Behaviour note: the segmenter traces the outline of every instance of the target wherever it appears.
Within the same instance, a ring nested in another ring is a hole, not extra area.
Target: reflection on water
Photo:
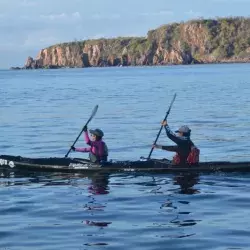
[[[112,223],[110,222],[97,222],[86,220],[86,224],[90,226],[105,227],[106,227],[110,224]]]
[[[244,181],[240,187],[237,183],[231,184],[233,178],[219,175],[210,175],[201,177],[197,174],[146,175],[128,174],[105,175],[101,174],[86,175],[82,174],[48,173],[18,172],[2,172],[0,179],[0,193],[2,200],[0,211],[0,226],[6,230],[5,237],[0,235],[1,242],[0,246],[21,246],[16,243],[27,234],[41,235],[50,246],[56,237],[58,241],[57,247],[63,242],[62,249],[67,249],[64,238],[66,233],[72,240],[68,248],[79,248],[79,244],[86,247],[93,246],[97,247],[112,246],[116,249],[121,249],[118,243],[126,241],[131,249],[136,245],[141,249],[154,249],[153,242],[157,243],[160,249],[165,247],[165,239],[172,241],[183,238],[190,241],[201,241],[197,246],[202,249],[202,244],[211,245],[215,244],[201,239],[205,232],[210,238],[217,238],[216,234],[223,234],[227,232],[227,227],[218,228],[215,221],[225,222],[229,219],[222,210],[216,208],[216,204],[225,198],[223,188],[244,188]],[[208,192],[215,188],[219,182],[221,195]],[[13,230],[15,240],[10,242],[9,236]],[[231,211],[232,218],[239,208],[235,207]],[[29,240],[37,247],[35,236]],[[28,244],[23,243],[24,249],[31,249]],[[242,211],[241,212],[235,215],[239,222]],[[232,202],[227,195],[224,203]],[[14,225],[23,229],[17,233]],[[177,243],[176,248],[182,249]],[[224,241],[223,246],[229,246]],[[19,220],[25,216],[26,220]],[[237,220],[233,221],[237,226]],[[13,218],[10,223],[9,217]]]
[[[90,193],[97,195],[109,194],[107,193],[109,193],[108,189],[109,190],[108,186],[109,182],[109,176],[107,175],[96,174],[89,179],[91,179],[91,183],[88,189]]]
[[[230,161],[249,161],[249,86],[249,64],[228,64],[226,65],[205,65],[191,66],[87,69],[62,69],[55,71],[18,71],[13,76],[13,71],[1,71],[0,88],[5,90],[0,107],[1,120],[0,125],[1,142],[0,147],[1,154],[18,155],[30,157],[47,157],[64,155],[81,127],[88,119],[94,103],[99,105],[98,113],[91,122],[91,127],[101,126],[105,133],[105,138],[110,150],[110,159],[119,160],[137,160],[141,156],[147,156],[151,145],[159,129],[160,120],[175,92],[177,92],[177,98],[171,111],[170,126],[173,130],[185,122],[192,128],[192,138],[202,151],[201,161],[225,160]],[[188,174],[168,175],[87,175],[50,173],[0,172],[0,249],[12,250],[49,249],[118,249],[155,250],[168,248],[177,249],[249,249],[249,228],[246,218],[250,218],[249,175],[235,173],[224,175],[218,174],[197,176]],[[167,158],[172,154],[165,151],[153,151],[153,158]],[[158,142],[163,145],[168,144],[166,134],[162,132]],[[83,146],[83,137],[75,146]],[[91,96],[91,102],[87,101],[83,96]],[[78,153],[71,152],[71,157],[78,156]]]
[[[174,176],[173,179],[174,186],[175,185],[179,185],[180,187],[180,193],[183,194],[192,194],[199,193],[199,190],[193,187],[198,183],[199,179],[199,174],[187,173],[182,173],[184,174]]]

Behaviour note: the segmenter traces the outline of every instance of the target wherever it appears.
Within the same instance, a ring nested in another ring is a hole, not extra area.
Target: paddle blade
[[[177,94],[175,92],[173,99],[171,103],[170,108],[171,109],[174,102],[176,98]]]
[[[98,105],[97,104],[94,108],[90,117],[90,120],[92,120],[92,119],[96,114],[98,109]]]
[[[96,114],[98,109],[98,105],[96,105],[93,110],[89,119],[85,125],[86,127],[88,124],[93,118]]]
[[[165,120],[166,120],[171,110],[173,104],[176,98],[177,94],[175,93],[172,100],[168,110],[164,119]]]

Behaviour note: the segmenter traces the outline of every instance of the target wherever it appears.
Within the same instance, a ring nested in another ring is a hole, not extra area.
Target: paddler
[[[89,131],[91,135],[91,141],[90,138],[89,138],[87,126],[86,125],[83,129],[84,133],[84,137],[85,141],[91,147],[85,148],[76,148],[73,146],[70,148],[74,151],[79,152],[89,152],[89,158],[91,162],[98,163],[106,162],[108,157],[108,148],[106,144],[102,139],[104,135],[103,131],[100,129],[89,130]]]
[[[190,138],[191,134],[191,129],[187,126],[185,125],[181,126],[174,134],[170,129],[166,120],[165,120],[161,122],[161,125],[164,126],[168,138],[177,144],[176,146],[164,146],[155,144],[153,147],[173,152],[176,152],[176,154],[173,158],[173,164],[177,165],[194,164],[198,164],[199,162],[199,155],[200,151],[194,144]]]

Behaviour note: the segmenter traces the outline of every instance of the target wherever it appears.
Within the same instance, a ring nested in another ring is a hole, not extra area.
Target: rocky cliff
[[[33,68],[49,68],[72,67],[99,67],[110,66],[151,65],[186,64],[199,63],[241,62],[250,62],[250,19],[238,17],[236,18],[225,18],[213,20],[192,20],[185,23],[174,23],[162,26],[154,30],[150,30],[146,37],[136,37],[90,40],[59,44],[41,50],[36,59],[29,57],[26,62],[24,68],[28,69]]]

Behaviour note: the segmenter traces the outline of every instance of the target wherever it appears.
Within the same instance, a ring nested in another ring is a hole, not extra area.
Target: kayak
[[[216,172],[220,171],[225,172],[246,172],[250,171],[250,162],[230,162],[224,161],[206,162],[202,162],[197,165],[186,165],[178,166],[171,164],[171,161],[164,159],[142,159],[135,161],[111,161],[100,164],[93,163],[88,160],[79,158],[60,158],[56,157],[48,158],[30,158],[18,156],[0,155],[0,169],[5,169],[13,171],[18,170],[61,172],[71,172],[94,173],[99,173],[106,172],[104,173],[125,172],[153,172],[157,173],[186,172]]]

